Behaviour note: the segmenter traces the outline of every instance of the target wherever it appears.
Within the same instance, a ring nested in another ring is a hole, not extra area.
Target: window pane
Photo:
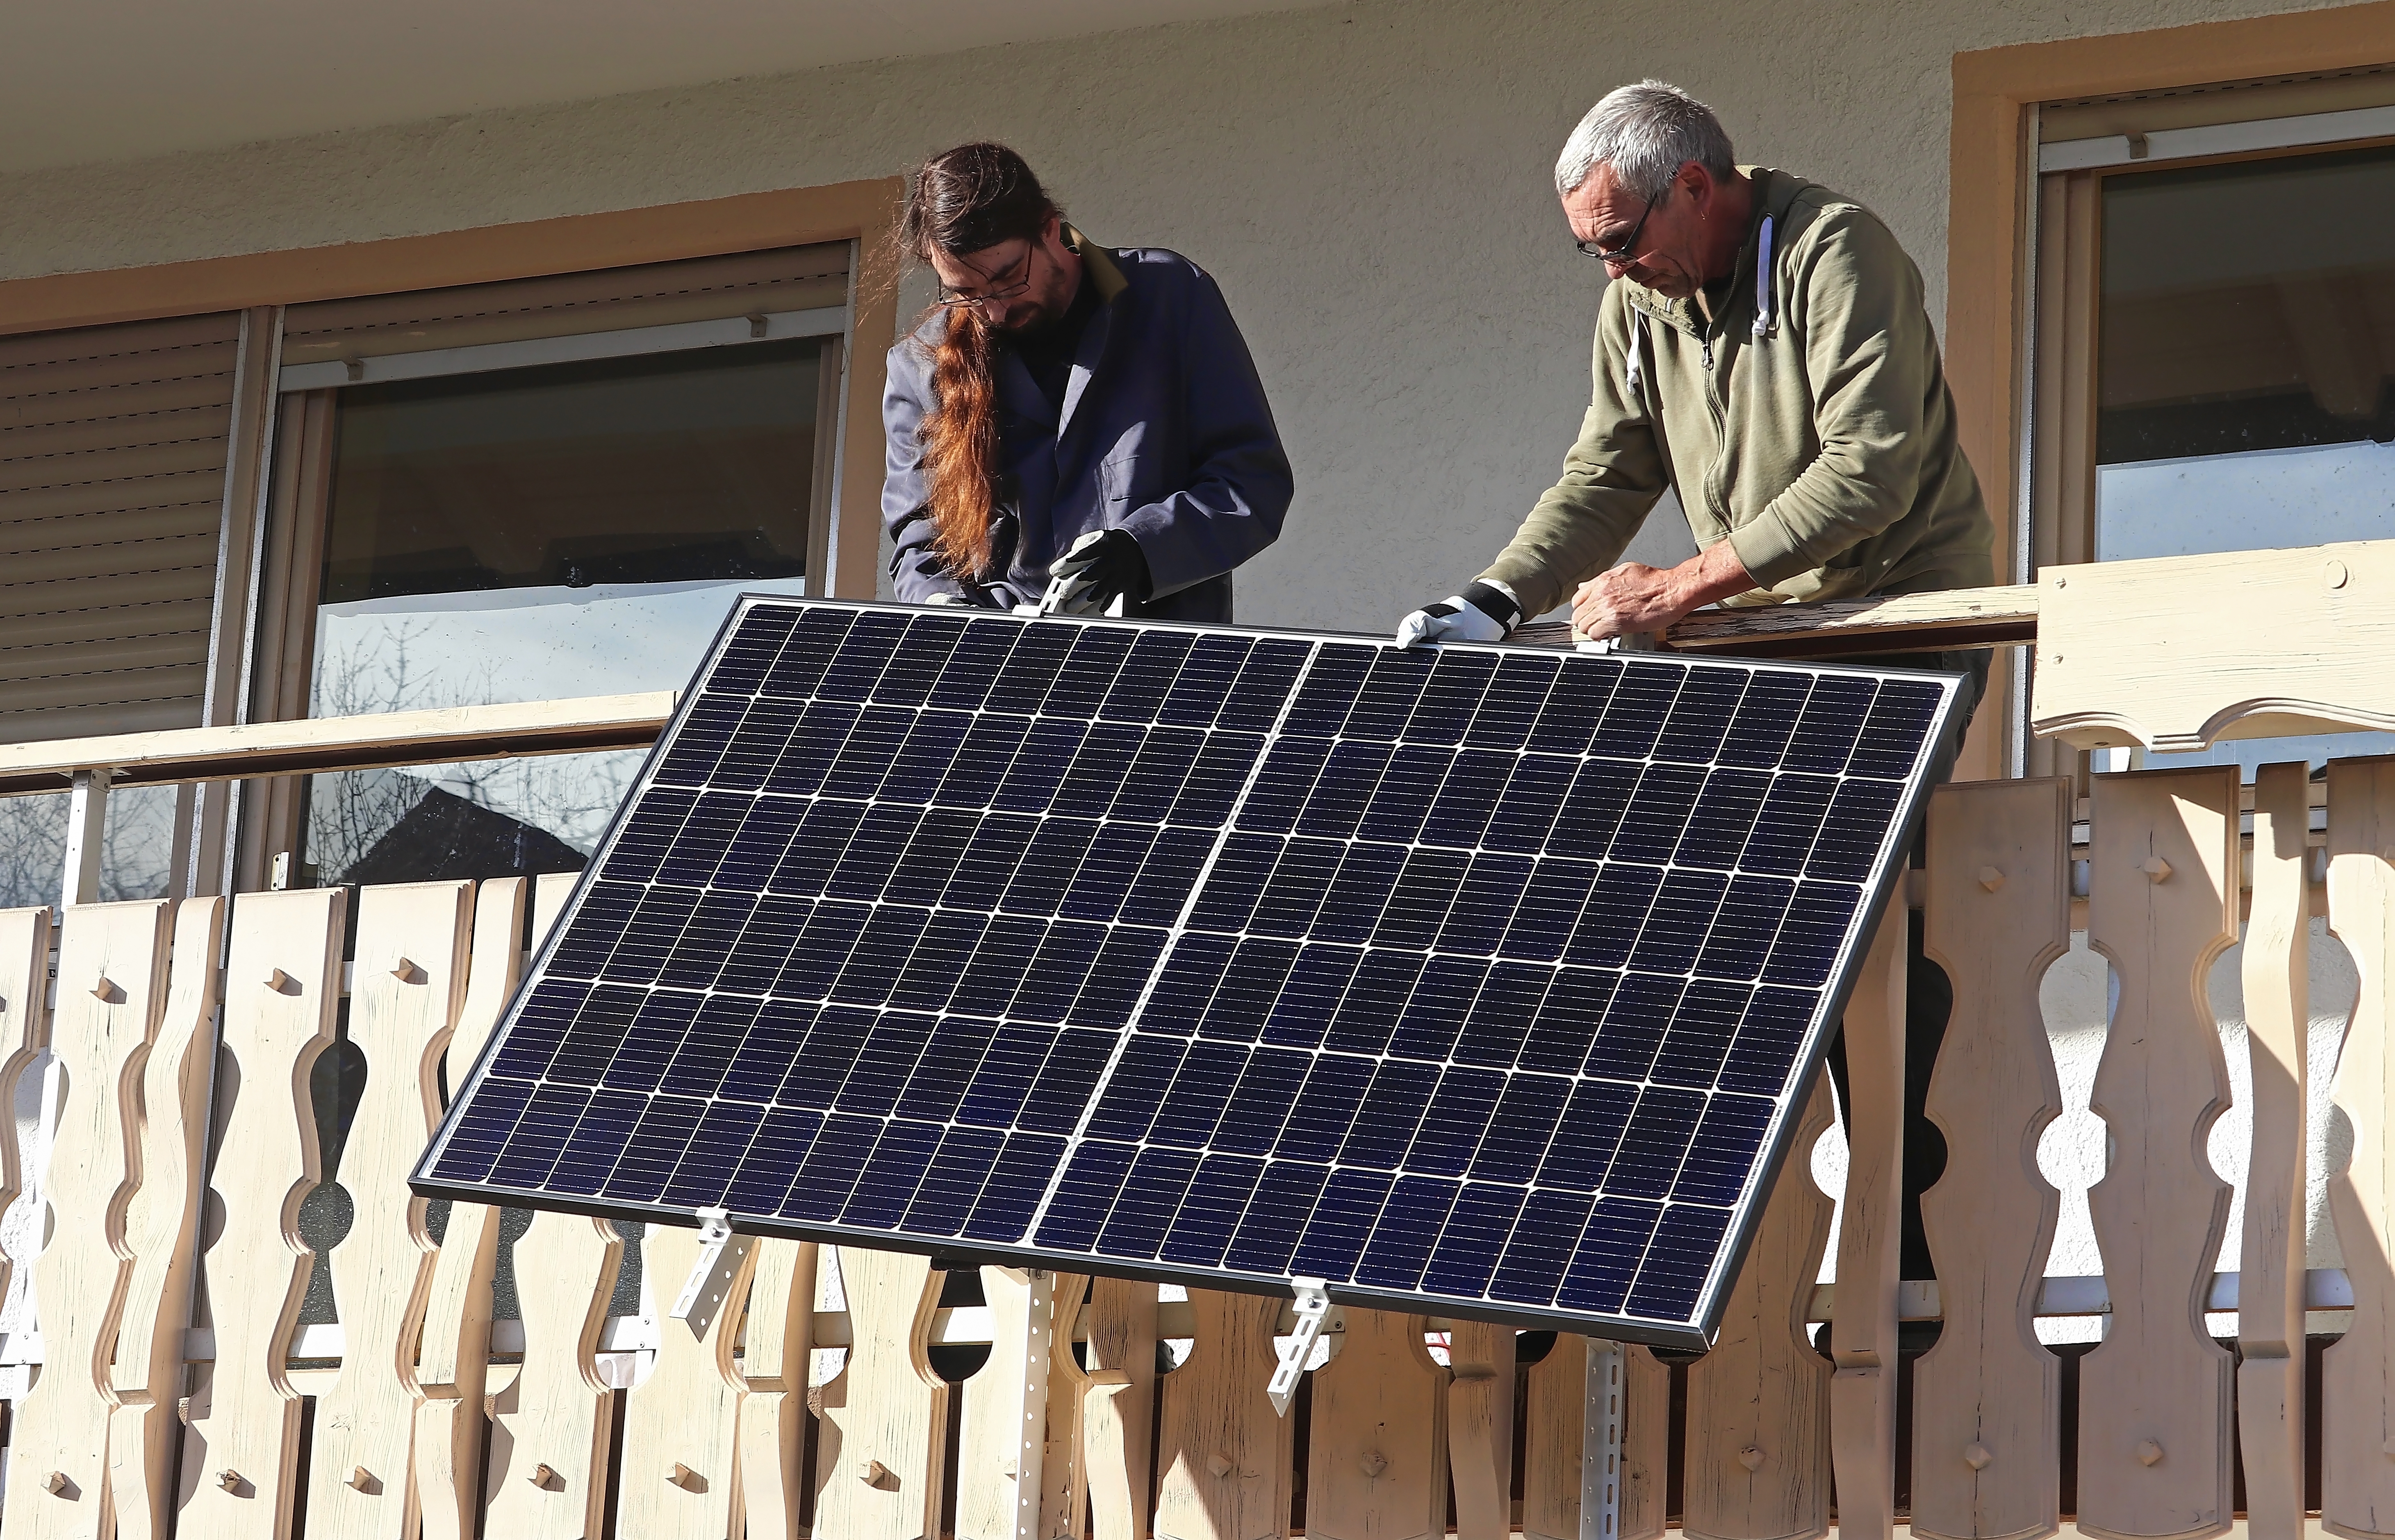
[[[2384,148],[2111,176],[2103,179],[2096,541],[2098,560],[2309,546],[2395,536],[2395,150]],[[2190,755],[2135,755],[2136,764],[2241,763],[2249,780],[2257,763],[2395,751],[2395,734],[2346,733],[2220,744]]]
[[[173,785],[120,789],[108,795],[103,823],[98,902],[167,897],[173,886],[174,830],[177,790]],[[0,908],[57,904],[61,896],[71,798],[65,794],[0,798]]]
[[[799,340],[348,388],[340,391],[310,714],[328,717],[669,689],[684,684],[741,591],[805,592],[821,342]],[[302,858],[318,882],[383,882],[576,870],[593,849],[643,757],[618,753],[355,772],[311,778]]]

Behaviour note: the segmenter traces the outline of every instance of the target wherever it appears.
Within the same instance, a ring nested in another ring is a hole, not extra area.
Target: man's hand
[[[1451,641],[1502,641],[1521,617],[1520,606],[1510,591],[1489,583],[1475,583],[1460,594],[1409,613],[1396,627],[1395,640],[1403,648],[1430,642]]]
[[[1756,586],[1726,539],[1673,569],[1660,569],[1637,563],[1623,563],[1581,585],[1575,593],[1571,625],[1573,635],[1591,640],[1625,635],[1662,633],[1691,611],[1725,597],[1751,590]]]

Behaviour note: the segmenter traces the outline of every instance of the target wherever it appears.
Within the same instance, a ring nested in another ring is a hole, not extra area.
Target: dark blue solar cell
[[[1531,1022],[1516,1063],[1521,1069],[1561,1073],[1578,1073],[1595,1038],[1606,1008],[1621,976],[1608,970],[1565,967],[1556,970]]]
[[[816,905],[771,993],[786,998],[814,1000],[825,998],[848,960],[873,910],[869,904],[827,901]]]
[[[1122,1055],[1093,1108],[1087,1133],[1090,1138],[1137,1141],[1145,1139],[1190,1047],[1184,1040],[1134,1033],[1125,1044]]]
[[[1432,1250],[1461,1191],[1461,1183],[1407,1175],[1396,1179],[1377,1227],[1356,1270],[1356,1281],[1369,1286],[1409,1292],[1418,1288]]]
[[[1377,945],[1396,947],[1428,947],[1434,943],[1471,859],[1460,851],[1422,848],[1415,849],[1409,857],[1390,894],[1372,939]]]
[[[1202,1158],[1195,1152],[1150,1148],[1140,1152],[1134,1165],[1121,1179],[1094,1247],[1109,1256],[1150,1259],[1157,1254]]]
[[[1118,1041],[1117,1033],[1068,1029],[1061,1033],[1034,1084],[1018,1126],[1036,1132],[1068,1134],[1077,1126]]]
[[[1025,850],[998,907],[1011,913],[1038,916],[1056,914],[1067,889],[1102,828],[1093,819],[1052,817],[1039,823],[1031,846]]]
[[[1619,684],[1623,671],[1621,662],[1609,659],[1575,658],[1563,662],[1532,728],[1528,746],[1540,751],[1566,755],[1585,753]],[[1623,749],[1622,753],[1634,755],[1644,750]]]
[[[523,1060],[503,1065],[503,1073],[536,1073],[551,1082],[589,1086],[598,1085],[630,1030],[639,1009],[646,1003],[646,992],[615,988],[594,989],[585,999],[545,1065],[536,1068]]]
[[[1899,801],[1905,788],[1901,783],[1849,780],[1842,783],[1823,823],[1823,833],[1805,868],[1807,876],[1860,882],[1867,878],[1885,849]]]
[[[880,1120],[836,1115],[827,1116],[784,1200],[782,1218],[835,1223],[855,1188],[857,1178],[884,1128]]]
[[[1684,1320],[1692,1310],[1717,1255],[1729,1217],[1728,1210],[1675,1204],[1664,1210],[1626,1305],[1629,1312],[1651,1318]]]
[[[1236,826],[1244,831],[1288,833],[1294,827],[1330,749],[1330,741],[1323,738],[1282,738],[1268,752],[1238,808]]]
[[[589,884],[581,892],[573,921],[552,945],[544,964],[550,973],[567,978],[592,979],[599,978],[644,892],[641,887],[601,879]]]
[[[1786,921],[1763,974],[1766,982],[1817,988],[1825,985],[1861,895],[1859,889],[1845,884],[1800,883],[1791,902]]]
[[[498,1188],[528,1191],[543,1191],[553,1172],[559,1155],[587,1110],[589,1092],[559,1085],[541,1087],[536,1101],[528,1101],[506,1138],[506,1145],[491,1166],[488,1180]],[[492,1079],[493,1097],[504,1097],[517,1092],[517,1083]]]
[[[741,1051],[762,1002],[718,994],[703,998],[678,1040],[669,1044],[671,1057],[659,1086],[663,1090],[676,1094],[705,1097],[715,1096],[734,1056]]]
[[[761,1103],[772,1100],[794,1064],[819,1011],[816,1007],[770,1000],[763,1002],[737,1056],[726,1067],[717,1094],[727,1099]]]
[[[1554,969],[1533,964],[1499,962],[1491,968],[1473,1003],[1462,1033],[1450,1052],[1457,1062],[1503,1068],[1512,1066],[1521,1052],[1545,991],[1555,975]]]
[[[1315,918],[1313,935],[1320,941],[1358,944],[1370,939],[1378,928],[1397,877],[1404,869],[1409,852],[1402,846],[1359,843],[1350,846]]]
[[[1305,1236],[1330,1174],[1327,1166],[1283,1161],[1269,1165],[1247,1204],[1223,1262],[1230,1270],[1273,1275],[1297,1271],[1290,1259],[1302,1236]]]
[[[1351,741],[1339,743],[1320,770],[1295,828],[1299,834],[1343,840],[1356,833],[1366,809],[1382,783],[1395,750],[1390,744]]]
[[[1163,1248],[1162,1259],[1184,1266],[1212,1268],[1220,1265],[1237,1222],[1250,1198],[1263,1173],[1264,1163],[1248,1157],[1215,1155],[1205,1158],[1191,1183],[1181,1215]]]
[[[1394,1170],[1399,1165],[1436,1089],[1440,1072],[1438,1066],[1391,1059],[1382,1060],[1363,1099],[1339,1156],[1340,1164]]]
[[[1274,1152],[1282,1127],[1313,1064],[1313,1055],[1265,1048],[1252,1054],[1231,1099],[1213,1141],[1213,1148],[1232,1152],[1263,1155]]]
[[[1496,673],[1499,660],[1491,654],[1460,651],[1440,653],[1435,672],[1423,689],[1402,735],[1409,741],[1449,744],[1463,741],[1489,681]]]
[[[1235,834],[1223,843],[1185,922],[1193,928],[1226,932],[1243,931],[1280,858],[1286,842],[1270,835]]]
[[[1112,818],[1160,822],[1170,815],[1205,746],[1205,735],[1192,730],[1158,728],[1148,731],[1128,770],[1121,777],[1110,809],[1105,809]]]
[[[490,1091],[463,1100],[459,1114],[451,1124],[434,1170],[441,1179],[467,1182],[489,1180],[494,1164],[511,1147],[513,1136],[531,1101],[536,1087],[530,1083],[487,1077],[483,1083]]]
[[[1359,1171],[1331,1173],[1297,1232],[1303,1236],[1287,1266],[1295,1275],[1351,1277],[1385,1204],[1395,1179],[1390,1174]],[[1234,1243],[1233,1265],[1240,1265],[1242,1248]]]
[[[1661,1199],[1669,1192],[1707,1099],[1700,1092],[1652,1086],[1642,1093],[1603,1185],[1608,1194]]]
[[[965,713],[927,710],[918,715],[881,783],[879,795],[889,799],[911,802],[927,802],[934,796],[961,751],[976,718]]]
[[[665,1204],[695,1207],[724,1206],[740,1163],[761,1125],[766,1110],[748,1103],[719,1101],[706,1105],[703,1118],[681,1150],[674,1152],[680,1162],[660,1197]]]
[[[1489,849],[1529,852],[1538,851],[1548,839],[1564,799],[1581,767],[1580,760],[1536,754],[1521,757],[1481,839]]]
[[[1116,919],[1158,836],[1158,830],[1136,824],[1111,823],[1103,825],[1056,905],[1059,913],[1072,918],[1100,921]]]
[[[694,786],[712,783],[734,732],[749,709],[748,699],[707,696],[691,704],[669,750],[662,757],[655,778],[660,784]]]
[[[1370,800],[1356,833],[1365,839],[1409,843],[1418,838],[1432,804],[1455,757],[1453,751],[1430,745],[1404,744],[1398,747]]]
[[[1777,1103],[1765,1098],[1721,1095],[1714,1097],[1704,1114],[1672,1193],[1673,1201],[1728,1205],[1736,1202],[1751,1175]]]
[[[952,1119],[973,1074],[989,1046],[995,1025],[987,1020],[951,1016],[936,1020],[893,1107],[898,1115],[920,1121],[943,1122]]]
[[[918,808],[885,803],[873,806],[860,822],[826,886],[826,896],[869,901],[881,898],[889,889],[904,851],[909,848],[924,812]]]
[[[1439,659],[1431,652],[1407,649],[1384,651],[1373,659],[1342,731],[1346,738],[1391,743],[1399,738]]]
[[[1819,1007],[1819,996],[1811,991],[1764,988],[1756,991],[1750,1002],[1735,1049],[1725,1064],[1717,1084],[1723,1089],[1775,1097],[1791,1090],[1790,1081],[1806,1033]]]
[[[1768,770],[1778,766],[1813,685],[1811,674],[1767,667],[1757,668],[1739,704],[1716,757],[1720,764]]]
[[[662,1195],[708,1105],[703,1100],[664,1096],[643,1096],[637,1123],[601,1191],[609,1201],[631,1204],[653,1204]]]
[[[1650,754],[1688,671],[1688,665],[1641,660],[1625,664],[1598,724],[1594,749],[1609,757],[1642,759]]]
[[[912,705],[924,703],[945,665],[966,631],[966,619],[952,615],[924,615],[911,621],[900,648],[895,652],[875,686],[872,698],[880,703]]]
[[[1264,1020],[1296,961],[1299,948],[1295,941],[1251,938],[1240,942],[1212,994],[1198,1028],[1200,1037],[1232,1043],[1253,1043],[1259,1039]]]
[[[1425,843],[1468,849],[1478,845],[1516,763],[1516,755],[1468,749],[1459,752],[1431,808],[1419,837]]]
[[[909,625],[909,618],[898,614],[870,613],[859,616],[846,634],[813,693],[821,698],[858,701],[867,700]]]
[[[1300,837],[1291,839],[1282,852],[1247,928],[1258,933],[1296,938],[1307,935],[1349,847],[1338,841]]]
[[[1823,819],[1840,784],[1831,778],[1808,775],[1782,774],[1774,777],[1772,786],[1738,862],[1746,871],[1793,876],[1801,874],[1820,834]]]
[[[1552,962],[1562,955],[1600,869],[1594,862],[1549,859],[1538,862],[1499,949],[1503,955]]]
[[[1602,868],[1576,926],[1563,960],[1573,965],[1615,967],[1626,962],[1647,921],[1664,874],[1658,868],[1608,863]]]
[[[988,911],[996,910],[1019,869],[1023,856],[1042,827],[1036,819],[993,813],[983,818],[956,864],[939,902],[949,907]]]
[[[745,612],[734,626],[715,662],[705,672],[706,687],[710,691],[741,693],[755,692],[788,638],[802,612],[793,608],[756,606]]]
[[[1461,1192],[1425,1272],[1423,1287],[1431,1292],[1468,1297],[1483,1294],[1509,1239],[1527,1193],[1521,1188],[1467,1183]]]
[[[1594,758],[1581,765],[1555,820],[1545,849],[1550,854],[1594,859],[1604,856],[1612,844],[1623,812],[1640,779],[1641,768],[1637,763]]]
[[[1213,830],[1227,822],[1264,750],[1264,739],[1246,733],[1219,732],[1210,735],[1168,817],[1168,823]]]
[[[769,886],[801,824],[809,805],[801,800],[778,797],[752,798],[745,820],[734,835],[712,879],[717,887],[759,893]]]
[[[1176,726],[1203,728],[1213,722],[1218,708],[1228,694],[1251,645],[1246,638],[1211,635],[1199,638],[1182,665],[1156,715],[1158,721]]]
[[[1008,1011],[1016,1020],[1042,1022],[1061,1022],[1079,994],[1090,967],[1107,939],[1109,930],[1104,926],[1062,920],[1052,923]]]
[[[1706,771],[1699,768],[1658,762],[1646,769],[1622,815],[1608,854],[1610,860],[1660,864],[1670,861],[1687,828],[1689,814],[1704,783]]]
[[[1608,1196],[1597,1203],[1565,1278],[1556,1303],[1563,1308],[1600,1314],[1620,1314],[1646,1255],[1663,1207],[1660,1204]]]
[[[1000,671],[991,686],[985,704],[988,709],[1028,714],[1038,709],[1076,640],[1078,628],[1065,625],[1024,625]]]
[[[1147,1135],[1150,1142],[1190,1148],[1205,1148],[1211,1144],[1224,1111],[1250,1056],[1247,1050],[1228,1046],[1198,1045],[1186,1057]]]
[[[914,711],[880,705],[867,705],[858,717],[827,770],[819,788],[822,795],[864,799],[874,796],[919,717]]]
[[[765,779],[763,789],[779,796],[809,796],[818,791],[862,715],[857,705],[832,702],[815,702],[805,707],[792,731],[789,743]]]
[[[1340,1054],[1317,1054],[1306,1082],[1292,1105],[1277,1150],[1285,1158],[1323,1161],[1334,1158],[1345,1141],[1377,1067],[1374,1060]]]
[[[1126,627],[1093,625],[1085,626],[1039,708],[1042,716],[1086,718],[1096,716],[1140,633]]]
[[[1721,873],[1682,869],[1668,873],[1647,916],[1647,925],[1627,964],[1632,969],[1672,974],[1689,972],[1724,899],[1729,878]]]
[[[1742,668],[1693,666],[1672,708],[1653,751],[1655,758],[1699,764],[1710,764],[1717,755],[1750,676]]]
[[[1228,696],[1223,702],[1214,720],[1217,727],[1245,732],[1263,732],[1271,729],[1279,718],[1290,691],[1313,651],[1313,643],[1266,638],[1254,644]]]
[[[1009,767],[1032,726],[1027,717],[992,715],[978,717],[968,732],[936,794],[936,800],[946,807],[978,808],[990,806]]]
[[[1400,1016],[1387,1050],[1407,1059],[1444,1060],[1453,1048],[1475,994],[1489,967],[1487,960],[1433,955]]]
[[[1319,1046],[1324,1040],[1340,1002],[1364,954],[1355,947],[1317,944],[1305,945],[1278,997],[1274,1001],[1263,1030],[1264,1043],[1304,1049]]]
[[[1634,1110],[1639,1093],[1636,1085],[1608,1080],[1586,1079],[1575,1083],[1561,1120],[1557,1123],[1535,1180],[1540,1187],[1593,1192],[1602,1185]]]
[[[1825,675],[1818,679],[1784,752],[1782,765],[1785,769],[1832,775],[1842,771],[1862,732],[1870,702],[1877,688],[1874,680],[1866,677]]]
[[[1419,952],[1375,949],[1367,951],[1334,1015],[1325,1046],[1336,1051],[1377,1054],[1385,1050],[1428,960]]]
[[[933,707],[959,711],[973,711],[982,707],[1015,641],[1025,629],[1018,623],[985,617],[973,619],[956,648],[950,653],[925,700]]]
[[[996,1131],[953,1125],[946,1130],[936,1152],[928,1164],[920,1189],[897,1228],[915,1233],[952,1236],[959,1232],[986,1181],[988,1171],[1002,1147],[1004,1138]]]
[[[768,894],[760,899],[744,931],[723,947],[722,968],[715,982],[718,989],[749,994],[762,994],[771,991],[790,959],[815,906],[813,901]]]
[[[659,973],[659,982],[670,987],[697,990],[714,987],[722,971],[731,943],[742,935],[758,901],[753,895],[727,892],[710,892],[699,901]]]
[[[808,607],[800,614],[788,638],[759,686],[761,692],[770,696],[803,699],[812,695],[853,624],[861,618],[853,612],[827,607]],[[762,606],[750,610],[752,618],[765,612]]]
[[[969,1238],[1018,1244],[1025,1239],[1043,1192],[1061,1166],[1066,1147],[1064,1138],[1020,1133],[1009,1135],[962,1233]]]
[[[1500,1264],[1488,1288],[1491,1297],[1527,1305],[1548,1306],[1558,1293],[1567,1269],[1581,1241],[1594,1201],[1591,1198],[1560,1193],[1534,1193],[1526,1201]]]
[[[1487,1133],[1474,1157],[1471,1174],[1475,1180],[1530,1180],[1545,1160],[1573,1091],[1573,1084],[1560,1075],[1509,1075],[1504,1084],[1504,1098],[1490,1115]]]
[[[1880,688],[1846,770],[1849,775],[1879,777],[1899,781],[1911,774],[1928,743],[1928,734],[1942,691],[1925,680],[1888,679]]]
[[[814,897],[823,893],[857,827],[868,809],[862,802],[821,801],[811,805],[790,840],[787,852],[768,884],[772,890],[785,894]]]
[[[1034,723],[992,799],[990,805],[1005,810],[1032,813],[1048,809],[1064,776],[1088,733],[1089,723],[1043,717]]]
[[[671,849],[673,837],[699,796],[697,792],[659,787],[651,790],[635,803],[619,830],[608,869],[610,876],[620,883],[649,880]]]
[[[603,1091],[593,1093],[583,1116],[559,1155],[544,1184],[554,1191],[588,1198],[599,1194],[621,1156],[634,1126],[649,1101],[646,1096]]]
[[[1483,748],[1516,748],[1527,743],[1560,666],[1560,660],[1511,657],[1502,660],[1497,674],[1489,680],[1466,735],[1466,741]]]
[[[722,757],[706,782],[717,790],[755,790],[763,786],[789,746],[789,740],[798,724],[800,715],[784,703],[761,701],[753,704],[723,749]]]
[[[1378,650],[1370,647],[1323,643],[1317,647],[1295,695],[1281,720],[1279,730],[1285,733],[1328,737],[1339,734],[1380,653]]]
[[[1494,1072],[1459,1067],[1447,1070],[1423,1116],[1403,1165],[1403,1169],[1449,1177],[1462,1177],[1472,1165],[1509,1077]]]
[[[1673,858],[1677,864],[1727,869],[1737,865],[1771,784],[1771,778],[1757,771],[1716,770],[1708,776]]]
[[[773,1099],[780,1105],[831,1110],[876,1021],[876,1011],[837,1005],[826,1007],[817,1014],[804,1042]]]
[[[1732,880],[1696,964],[1698,973],[1716,978],[1747,980],[1759,977],[1780,927],[1795,885],[1782,878],[1740,875]]]
[[[1703,1087],[1713,1085],[1737,1034],[1751,992],[1746,985],[1700,978],[1689,982],[1675,1010],[1674,1020],[1649,1073],[1656,1082]]]
[[[959,1013],[995,1018],[1006,1010],[1046,935],[1047,925],[1034,918],[1003,915],[993,917],[960,979],[948,1008]]]
[[[891,990],[888,1002],[896,1007],[936,1011],[946,1007],[955,994],[959,979],[986,932],[988,922],[986,916],[954,911],[936,912],[921,933]]]
[[[724,1199],[724,1206],[739,1214],[778,1215],[782,1210],[787,1192],[822,1127],[822,1113],[805,1110],[773,1108],[766,1111],[755,1135],[738,1160]]]
[[[981,1126],[1010,1127],[1019,1123],[1031,1085],[1051,1052],[1057,1036],[1054,1029],[1010,1024],[998,1031],[968,1087],[956,1116],[958,1121]]]
[[[1642,1081],[1647,1075],[1687,982],[1676,977],[1633,973],[1622,976],[1607,1005],[1597,1034],[1582,1067],[1587,1074]]]
[[[1143,729],[1117,722],[1099,722],[1092,726],[1049,806],[1052,812],[1100,816],[1106,813],[1119,793],[1141,746]]]
[[[1475,954],[1492,954],[1512,922],[1534,868],[1528,857],[1485,852],[1475,856],[1456,888],[1455,896],[1435,944],[1438,951]]]
[[[937,1018],[914,1012],[884,1011],[873,1026],[835,1100],[836,1111],[882,1117],[893,1111],[937,1024]]]
[[[1187,933],[1177,940],[1167,955],[1162,972],[1142,1015],[1141,1025],[1148,1030],[1194,1035],[1214,990],[1238,944],[1233,938]]]
[[[1151,630],[1140,633],[1104,702],[1096,712],[1107,721],[1151,722],[1196,638],[1180,630]]]

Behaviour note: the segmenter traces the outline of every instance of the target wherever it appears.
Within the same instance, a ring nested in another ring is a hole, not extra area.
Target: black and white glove
[[[1040,601],[1041,613],[1122,615],[1128,604],[1145,602],[1150,592],[1151,575],[1137,540],[1124,529],[1111,528],[1083,533],[1049,569],[1052,580]]]
[[[1502,641],[1522,618],[1520,604],[1509,591],[1490,583],[1474,582],[1462,593],[1409,613],[1398,624],[1395,638],[1399,646],[1409,647],[1425,643],[1448,641]]]

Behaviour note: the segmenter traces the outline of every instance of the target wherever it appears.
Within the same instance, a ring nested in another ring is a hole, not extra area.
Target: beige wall
[[[1389,0],[829,70],[280,141],[226,151],[0,178],[0,278],[371,239],[872,177],[968,136],[1001,137],[1025,151],[1082,226],[1103,241],[1174,246],[1218,274],[1255,350],[1298,470],[1299,500],[1283,540],[1240,576],[1242,620],[1372,630],[1474,573],[1553,474],[1580,416],[1597,272],[1567,245],[1548,179],[1555,147],[1586,105],[1610,86],[1651,72],[1685,84],[1721,110],[1744,158],[1783,166],[1859,196],[1887,218],[1925,270],[1934,309],[1944,309],[1950,57],[1958,50],[2292,10],[2268,0],[2039,0],[1767,5],[1713,0],[1630,7],[1538,0]],[[1640,546],[1659,557],[1687,548],[1685,529],[1660,516]]]

